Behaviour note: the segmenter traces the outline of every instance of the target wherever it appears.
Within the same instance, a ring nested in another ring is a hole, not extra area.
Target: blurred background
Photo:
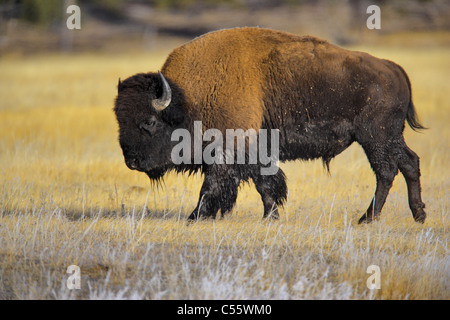
[[[0,299],[43,299],[112,297],[117,287],[119,299],[127,287],[147,293],[144,298],[186,299],[239,297],[281,299],[365,298],[372,299],[449,299],[449,275],[450,179],[450,0],[371,1],[363,0],[261,0],[0,0]],[[195,206],[203,179],[200,173],[192,176],[167,174],[161,187],[152,186],[146,175],[126,168],[118,139],[118,127],[113,111],[119,77],[124,79],[139,72],[158,71],[173,48],[209,31],[240,26],[257,26],[316,36],[349,49],[359,50],[394,61],[405,69],[411,79],[413,99],[420,121],[429,129],[416,134],[407,125],[404,132],[407,145],[420,156],[423,198],[429,217],[424,226],[413,223],[408,205],[405,180],[398,174],[383,209],[382,220],[369,228],[354,226],[373,196],[376,180],[362,148],[355,143],[331,162],[328,175],[321,161],[299,161],[280,164],[288,179],[288,201],[280,213],[281,224],[260,223],[263,208],[259,195],[252,184],[242,184],[232,217],[217,222],[187,226],[183,221]],[[78,264],[90,285],[70,296],[61,281],[68,265]],[[374,262],[383,269],[383,290],[366,289],[366,267]],[[368,30],[366,8],[375,3],[381,10],[381,29]],[[65,12],[72,3],[80,7],[81,29],[68,30],[66,23],[73,13]]]
[[[450,1],[442,0],[400,0],[396,1],[366,0],[322,0],[316,1],[306,0],[147,0],[0,0],[0,54],[10,52],[30,53],[54,51],[106,51],[110,52],[149,51],[172,47],[209,31],[224,28],[243,26],[258,26],[282,30],[300,34],[309,34],[328,39],[332,42],[341,45],[389,43],[409,46],[450,45]],[[81,30],[67,30],[66,21],[70,14],[66,14],[66,8],[72,4],[77,4],[81,9]],[[369,30],[366,26],[366,21],[370,15],[366,12],[368,5],[377,4],[381,9],[381,30]]]

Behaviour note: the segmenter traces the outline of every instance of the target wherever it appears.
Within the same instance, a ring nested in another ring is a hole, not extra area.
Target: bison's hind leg
[[[359,220],[359,223],[369,223],[376,219],[380,213],[390,190],[394,179],[398,172],[397,156],[398,152],[398,148],[395,147],[395,144],[390,141],[378,141],[371,141],[362,145],[373,170],[376,176],[376,190],[373,199],[366,212]]]
[[[264,213],[263,218],[270,218],[277,219],[279,218],[278,207],[283,205],[286,200],[287,196],[287,189],[286,180],[284,172],[280,169],[278,169],[277,173],[272,175],[262,175],[259,170],[260,170],[259,166],[256,172],[255,170],[252,175],[252,179],[254,182],[257,190],[261,197],[264,207]]]
[[[404,176],[407,184],[409,205],[415,221],[423,223],[426,217],[424,209],[425,206],[421,199],[419,158],[412,150],[408,148],[402,136],[398,138],[389,140],[384,142],[380,141],[371,142],[363,146],[372,167],[376,175],[377,185],[375,195],[369,207],[364,215],[360,218],[359,223],[368,223],[375,219],[380,213],[399,168]]]
[[[409,206],[411,210],[413,217],[416,220],[414,221],[423,223],[426,218],[426,214],[424,210],[425,205],[422,201],[421,196],[420,175],[419,157],[409,148],[403,140],[401,146],[401,152],[399,158],[399,168],[403,175],[406,181],[408,190],[408,196]]]

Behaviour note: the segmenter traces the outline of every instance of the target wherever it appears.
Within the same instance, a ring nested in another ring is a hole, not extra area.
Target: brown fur
[[[356,141],[363,147],[377,178],[375,197],[360,222],[369,222],[379,214],[398,169],[402,172],[407,182],[410,207],[416,221],[423,222],[426,216],[420,194],[419,157],[406,146],[402,135],[406,120],[413,129],[423,129],[417,119],[411,97],[411,85],[405,71],[395,63],[374,57],[366,53],[347,50],[311,36],[299,36],[278,31],[256,28],[237,28],[211,32],[175,49],[166,60],[162,72],[172,87],[173,99],[169,107],[159,114],[148,106],[148,97],[157,98],[161,93],[161,82],[155,73],[140,74],[126,80],[120,86],[115,108],[121,130],[121,143],[127,163],[135,167],[135,160],[140,158],[145,165],[139,166],[152,178],[159,177],[169,169],[194,171],[200,169],[206,174],[198,205],[190,218],[214,216],[219,209],[224,213],[230,210],[235,202],[240,181],[253,180],[264,204],[264,216],[269,216],[286,198],[287,189],[282,171],[273,176],[260,176],[256,166],[223,165],[173,166],[167,160],[171,144],[167,137],[178,127],[192,129],[193,121],[201,120],[205,129],[215,128],[223,132],[227,129],[278,129],[280,133],[280,161],[321,158],[327,166],[332,158]],[[158,123],[158,130],[141,137],[133,123],[141,123],[150,117]]]
[[[263,68],[263,61],[270,55],[273,48],[287,41],[300,41],[310,41],[319,43],[324,41],[309,37],[301,37],[280,32],[256,28],[237,28],[208,33],[174,50],[169,56],[162,69],[163,74],[183,88],[186,98],[186,112],[190,114],[197,114],[197,119],[202,121],[206,128],[224,129],[229,128],[241,128],[245,130],[249,128],[260,129],[262,124],[264,108],[263,101],[264,83],[261,82],[265,75]],[[294,47],[299,47],[293,42]]]

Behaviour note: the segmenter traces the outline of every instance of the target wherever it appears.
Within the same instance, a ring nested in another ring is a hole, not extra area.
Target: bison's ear
[[[118,92],[120,93],[122,91],[123,87],[122,83],[120,78],[119,77],[117,88],[118,86]]]

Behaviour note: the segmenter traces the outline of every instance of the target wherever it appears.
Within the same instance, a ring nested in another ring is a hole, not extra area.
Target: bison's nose
[[[138,162],[136,158],[130,158],[132,159],[127,159],[126,162],[127,166],[131,169],[134,170],[138,168]]]

